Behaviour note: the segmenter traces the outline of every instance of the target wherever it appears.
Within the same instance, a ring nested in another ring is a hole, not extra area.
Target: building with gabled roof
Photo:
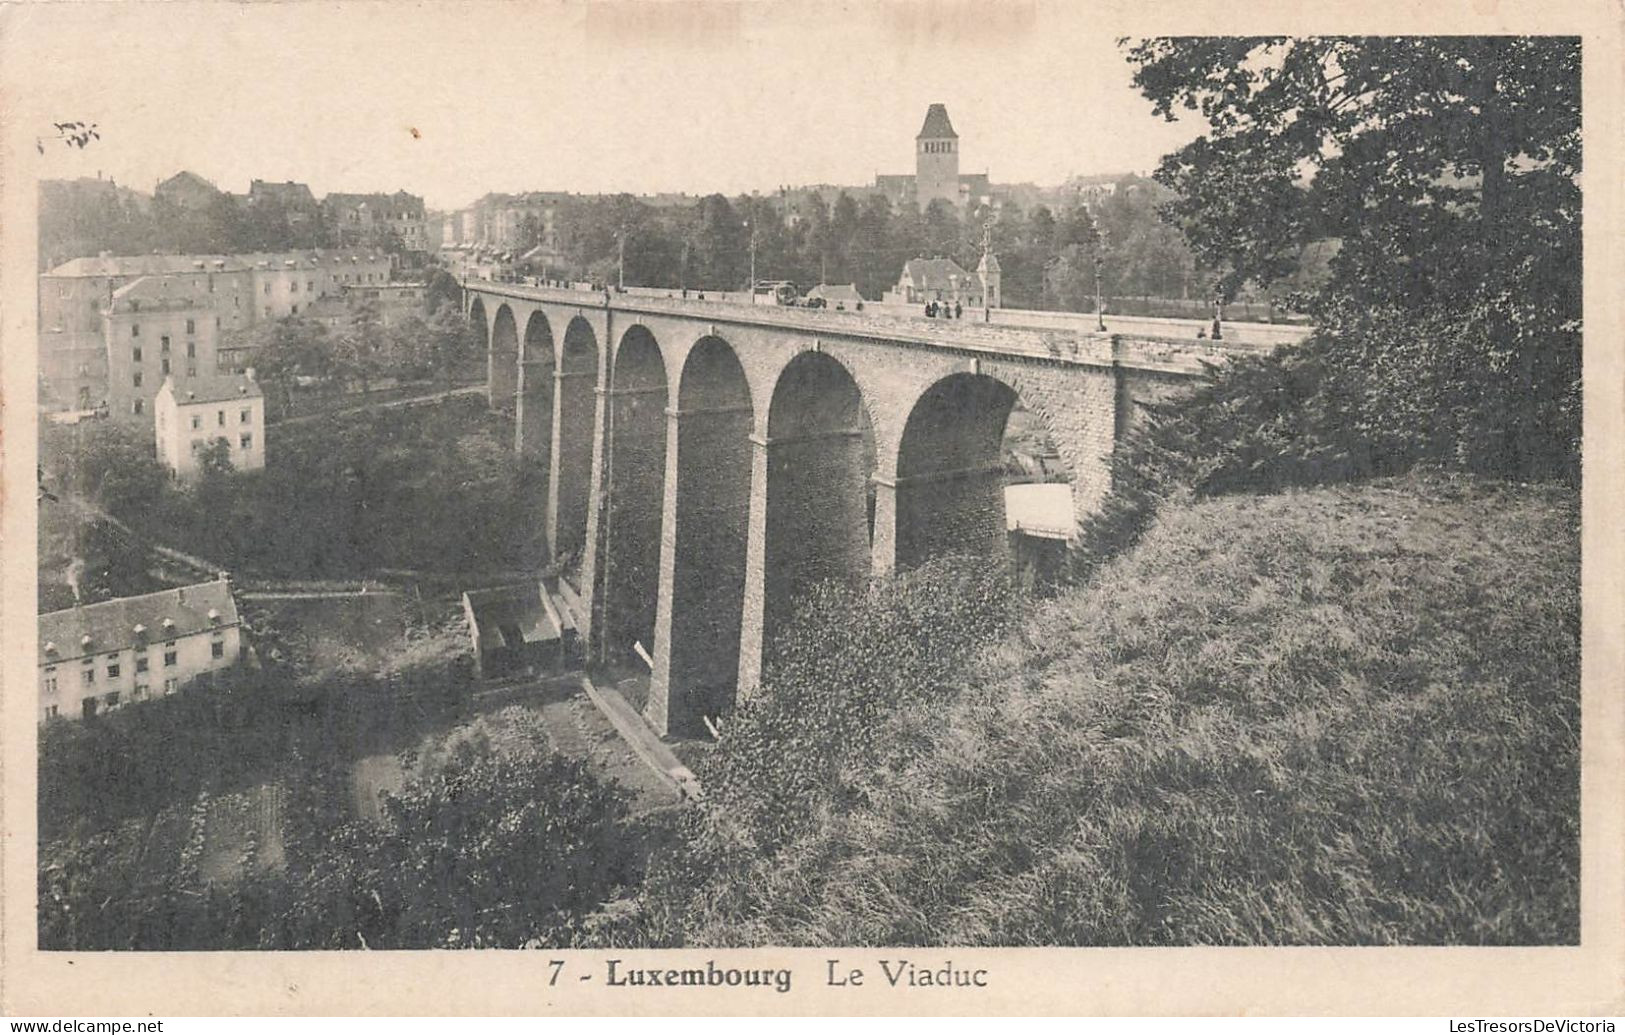
[[[188,479],[200,474],[200,454],[216,440],[225,440],[232,465],[239,470],[253,470],[265,467],[265,410],[263,393],[251,373],[193,378],[180,385],[173,377],[164,380],[153,405],[158,458],[177,478]]]
[[[984,306],[984,286],[978,275],[965,270],[950,258],[916,258],[905,263],[897,284],[884,298],[889,303],[923,304],[933,302],[959,303],[967,308],[980,308]]]
[[[193,172],[183,170],[158,183],[154,189],[154,199],[168,202],[185,211],[203,211],[224,195],[212,182]]]
[[[215,581],[84,605],[38,616],[39,720],[86,718],[155,697],[171,694],[198,677],[211,677],[237,663],[244,655],[241,618],[229,578],[223,573]]]

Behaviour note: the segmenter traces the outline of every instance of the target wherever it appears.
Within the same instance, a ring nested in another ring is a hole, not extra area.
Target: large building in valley
[[[240,616],[230,583],[223,575],[216,581],[79,606],[38,616],[38,696],[40,721],[86,718],[174,692],[198,678],[211,678],[241,660],[244,650]]]
[[[251,360],[239,349],[228,348],[234,334],[262,321],[300,315],[321,299],[338,299],[357,288],[383,288],[390,283],[390,256],[370,249],[330,249],[294,252],[232,255],[181,255],[97,256],[70,260],[39,276],[39,350],[40,406],[45,411],[85,411],[104,407],[111,419],[150,422],[151,403],[166,376],[184,388],[189,380],[241,371]]]

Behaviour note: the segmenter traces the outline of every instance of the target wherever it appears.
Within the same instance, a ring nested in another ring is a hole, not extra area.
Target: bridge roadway
[[[769,646],[820,580],[853,581],[914,566],[946,552],[998,555],[1005,547],[1002,441],[1007,419],[1018,404],[1047,431],[1072,484],[1075,516],[1087,517],[1111,488],[1111,455],[1145,402],[1167,398],[1213,363],[1260,347],[1232,343],[767,306],[467,280],[464,305],[486,340],[491,406],[514,415],[516,449],[547,467],[546,536],[554,554],[576,573],[586,615],[588,656],[599,663],[629,659],[640,644],[654,659],[646,717],[660,734],[691,732],[759,683]]]

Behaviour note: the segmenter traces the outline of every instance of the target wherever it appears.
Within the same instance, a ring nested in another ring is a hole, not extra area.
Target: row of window
[[[239,424],[246,424],[251,423],[252,411],[249,407],[239,410]],[[203,415],[194,413],[191,418],[191,428],[196,431],[203,427]],[[217,426],[226,426],[226,412],[223,408],[217,411]]]
[[[251,451],[253,446],[253,433],[242,433],[239,437],[239,448],[244,451]],[[213,439],[198,438],[191,441],[190,448],[193,454],[199,454]]]
[[[160,368],[160,375],[169,375],[171,371],[170,359],[166,356],[161,359]],[[143,371],[134,371],[132,375],[132,386],[138,388],[143,386]],[[186,370],[186,376],[191,377],[197,377],[197,368],[195,363],[188,363]],[[134,412],[140,412],[139,408]]]
[[[929,141],[924,143],[924,149],[925,153],[952,153],[954,149],[953,141]]]
[[[122,696],[120,691],[111,691],[100,697],[91,696],[81,699],[82,714],[87,717],[94,716],[101,706],[110,710],[119,707]],[[131,700],[138,701],[146,698],[150,691],[146,684],[138,684],[132,689]],[[165,678],[162,685],[164,695],[174,694],[178,689],[178,678]],[[46,720],[60,718],[59,706],[53,704],[45,706],[44,713]]]
[[[196,323],[195,318],[187,318],[185,322],[185,333],[190,336],[196,334]],[[130,338],[137,338],[141,336],[141,325],[137,323],[131,323]],[[170,335],[161,335],[162,348],[168,348],[170,340]],[[221,328],[221,318],[217,315],[215,319],[215,326],[217,330]],[[139,359],[139,350],[137,350],[137,359]]]
[[[119,653],[106,655],[105,664],[106,679],[112,680],[120,677],[122,669]],[[85,659],[81,673],[81,684],[92,685],[96,682],[96,667],[94,659]],[[44,688],[47,693],[55,693],[58,689],[58,679],[55,666],[45,668]],[[176,644],[172,641],[163,645],[163,663],[165,667],[174,667],[177,663]],[[137,655],[135,659],[135,671],[139,674],[149,671],[149,658],[145,655]],[[216,639],[213,644],[213,658],[224,658],[224,640]]]

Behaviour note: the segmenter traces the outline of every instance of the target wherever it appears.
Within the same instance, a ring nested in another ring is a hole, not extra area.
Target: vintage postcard
[[[10,1016],[369,1014],[1404,1014],[1588,1016],[1625,1010],[1621,651],[1621,16],[1618,4],[1446,3],[1352,12],[1328,4],[880,2],[177,2],[0,4],[0,244],[4,249],[4,886],[0,1010]]]

